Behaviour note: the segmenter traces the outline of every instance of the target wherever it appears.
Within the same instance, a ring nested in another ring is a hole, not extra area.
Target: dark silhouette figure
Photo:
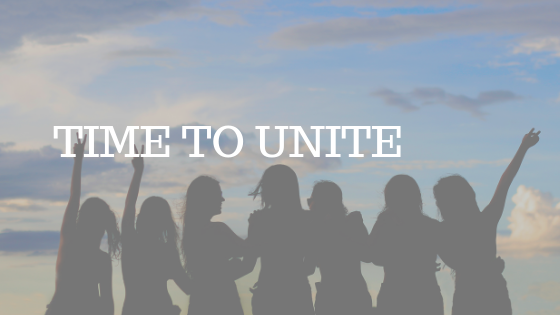
[[[241,272],[241,261],[236,257],[242,257],[245,250],[245,241],[238,236],[223,222],[211,222],[212,217],[221,213],[222,202],[225,201],[218,181],[208,176],[199,176],[189,185],[186,195],[185,210],[183,220],[183,234],[182,247],[185,260],[185,265],[192,282],[188,314],[193,315],[243,315],[243,312],[235,280],[245,274]]]
[[[443,299],[434,273],[438,270],[436,262],[438,252],[437,231],[440,222],[422,214],[422,202],[420,190],[415,180],[407,175],[396,175],[387,184],[384,191],[385,199],[385,208],[379,215],[370,235],[370,259],[376,265],[384,267],[384,279],[377,297],[377,311],[383,315],[405,315],[409,314],[438,315],[443,315]]]
[[[59,248],[56,266],[56,286],[55,293],[51,302],[47,307],[46,315],[73,315],[77,314],[90,315],[114,315],[114,309],[112,286],[112,256],[116,258],[119,252],[119,233],[115,215],[104,201],[98,198],[89,198],[84,202],[79,210],[81,187],[81,172],[84,153],[84,148],[87,138],[87,134],[82,143],[78,137],[78,143],[74,145],[74,152],[75,156],[71,183],[71,192],[68,204],[64,214],[61,230]],[[106,231],[108,233],[109,253],[102,251],[99,246]]]
[[[452,311],[453,315],[512,315],[512,310],[506,282],[502,274],[505,266],[504,262],[500,257],[496,258],[497,253],[496,242],[497,226],[503,212],[508,190],[517,172],[528,149],[539,141],[539,132],[533,133],[534,127],[529,133],[525,135],[519,148],[513,159],[501,177],[493,197],[487,207],[481,212],[478,207],[474,190],[464,178],[458,175],[451,176],[440,179],[433,189],[436,202],[442,218],[440,239],[441,247],[440,256],[446,265],[455,270],[455,289]]]
[[[368,237],[368,233],[362,218],[361,213],[356,211],[349,214],[343,203],[342,192],[338,185],[329,181],[320,181],[314,185],[313,191],[308,203],[313,217],[312,238],[310,253],[305,259],[306,265],[310,264],[309,274],[314,273],[316,265],[321,271],[321,282],[316,283],[317,292],[315,300],[315,315],[372,315],[372,300],[361,272],[361,260],[365,249],[364,245]]]
[[[182,266],[177,246],[177,229],[170,206],[166,200],[160,197],[149,197],[143,202],[135,224],[136,204],[144,166],[143,157],[134,157],[132,161],[134,173],[127,196],[122,222],[122,270],[126,293],[122,315],[178,315],[181,311],[179,307],[174,305],[167,290],[167,280],[172,279],[185,293],[189,294],[190,282]],[[142,155],[144,152],[144,147],[142,147]],[[135,154],[138,152],[135,146]]]
[[[248,236],[247,240],[250,247],[249,255],[244,256],[243,263],[249,271],[253,270],[259,256],[261,260],[261,267],[258,281],[253,288],[252,311],[254,315],[288,314],[295,315],[301,315],[314,314],[311,291],[304,263],[304,258],[309,249],[310,211],[304,211],[301,206],[298,179],[294,171],[286,165],[275,165],[268,168],[264,173],[258,185],[250,195],[255,196],[260,195],[262,209],[253,212],[249,219]]]

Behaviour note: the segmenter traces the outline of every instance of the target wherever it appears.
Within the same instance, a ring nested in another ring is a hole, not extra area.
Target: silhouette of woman
[[[497,226],[503,212],[508,190],[520,167],[527,150],[538,142],[540,132],[533,133],[534,127],[529,133],[525,135],[517,152],[500,179],[493,197],[487,207],[481,213],[478,207],[474,190],[464,178],[458,175],[450,176],[440,179],[433,189],[436,202],[442,218],[440,239],[441,247],[439,254],[445,264],[455,270],[455,289],[452,312],[453,315],[477,314],[482,315],[508,315],[512,314],[511,302],[509,298],[506,281],[502,275],[505,265],[500,257],[496,258],[497,252],[496,244]]]
[[[384,279],[377,297],[377,311],[383,315],[405,315],[410,314],[443,315],[443,299],[434,273],[438,270],[436,262],[438,252],[437,245],[437,229],[439,222],[427,216],[422,213],[422,202],[420,190],[415,180],[407,175],[395,175],[387,184],[384,191],[385,199],[385,208],[379,215],[370,235],[370,259],[376,265],[384,267]]]
[[[189,293],[190,281],[182,267],[177,245],[177,229],[170,206],[164,198],[151,196],[143,202],[137,218],[135,227],[136,204],[142,175],[144,167],[143,158],[139,156],[132,159],[134,173],[127,196],[122,221],[122,269],[125,288],[125,299],[122,312],[123,315],[178,315],[181,311],[179,307],[174,305],[167,290],[167,280],[172,279],[187,294]],[[144,152],[144,147],[142,147],[142,155]],[[135,146],[135,154],[138,152]]]
[[[321,273],[321,282],[316,283],[317,292],[315,302],[315,315],[322,315],[372,315],[372,300],[361,272],[361,259],[365,249],[363,245],[369,236],[360,212],[356,211],[349,214],[343,203],[341,188],[336,184],[329,181],[321,181],[315,184],[311,196],[307,201],[313,216],[313,233],[310,254],[305,257],[305,261],[311,268],[308,273],[312,275],[317,265]]]
[[[114,307],[112,289],[112,257],[117,258],[119,251],[119,232],[115,215],[104,201],[98,198],[89,198],[84,202],[79,210],[81,187],[81,172],[84,153],[84,148],[87,138],[86,134],[82,143],[78,137],[78,143],[74,145],[74,152],[75,156],[71,182],[71,192],[68,204],[64,214],[60,236],[60,241],[56,266],[56,290],[51,302],[47,307],[46,315],[68,315],[83,314],[87,315],[114,314]],[[108,236],[109,253],[102,251],[99,246],[106,231]]]
[[[199,176],[189,185],[186,195],[182,246],[186,267],[193,284],[188,311],[188,315],[243,315],[243,311],[235,282],[236,278],[242,277],[240,260],[235,258],[243,256],[245,241],[238,236],[223,222],[211,222],[212,217],[221,213],[221,206],[224,198],[218,181],[208,176]]]
[[[275,165],[268,168],[264,173],[258,185],[250,195],[255,196],[260,195],[262,209],[253,212],[249,218],[248,241],[250,247],[249,254],[244,257],[243,263],[249,271],[253,271],[257,258],[261,257],[261,267],[258,281],[253,288],[252,311],[254,315],[288,314],[295,315],[301,315],[314,314],[311,291],[304,262],[304,258],[309,249],[310,216],[309,211],[304,211],[301,206],[298,179],[294,171],[286,165]]]

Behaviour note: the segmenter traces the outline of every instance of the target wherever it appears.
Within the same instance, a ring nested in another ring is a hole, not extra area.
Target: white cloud
[[[80,96],[80,89],[116,65],[117,60],[107,57],[140,49],[146,49],[153,44],[152,39],[142,38],[119,34],[104,34],[95,36],[81,36],[85,41],[52,45],[42,44],[36,41],[24,40],[22,45],[0,60],[0,106],[17,105],[19,110],[24,112],[41,108],[48,108],[56,111],[60,114],[79,107],[85,110],[89,109],[93,116],[105,106],[107,110],[110,106]]]
[[[493,61],[489,61],[488,64],[489,67],[493,68],[506,67],[517,66],[522,65],[518,62],[503,62]]]
[[[552,56],[556,57],[560,57],[560,37],[550,36],[546,37],[534,39],[530,39],[522,41],[515,47],[513,52],[517,54],[522,53],[527,54],[531,54],[541,52],[547,52],[552,53]]]
[[[500,255],[504,255],[527,258],[537,255],[542,255],[546,256],[555,253],[560,253],[560,206],[550,193],[543,193],[536,189],[520,185],[512,199],[515,205],[509,218],[510,224],[508,227],[511,231],[511,236],[498,236],[497,242]]]

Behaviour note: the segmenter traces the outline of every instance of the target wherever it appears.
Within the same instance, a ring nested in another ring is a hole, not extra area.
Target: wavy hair
[[[178,240],[177,225],[173,217],[173,213],[169,204],[164,198],[157,196],[151,196],[143,202],[137,217],[136,225],[136,229],[139,234],[149,235],[149,237],[153,237],[164,243],[174,251],[178,253],[178,247],[177,249]]]
[[[115,213],[110,208],[108,204],[103,200],[97,197],[91,197],[86,200],[79,209],[77,221],[78,230],[84,231],[85,230],[95,231],[99,232],[101,236],[106,232],[107,233],[108,251],[112,258],[118,259],[121,251],[120,246],[120,233]]]

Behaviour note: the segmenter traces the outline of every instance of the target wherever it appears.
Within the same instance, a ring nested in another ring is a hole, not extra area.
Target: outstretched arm
[[[536,144],[539,140],[540,131],[536,133],[533,133],[534,127],[529,133],[525,135],[519,148],[514,157],[500,179],[493,197],[488,206],[484,209],[483,213],[488,217],[490,221],[496,224],[498,223],[502,215],[504,209],[506,197],[511,184],[519,169],[526,153],[528,149]]]
[[[132,163],[134,170],[133,178],[132,178],[125,204],[125,207],[122,220],[122,236],[124,240],[135,232],[135,228],[134,223],[135,222],[136,210],[135,205],[138,197],[140,185],[144,167],[143,157],[142,156],[138,157],[135,157],[132,159]],[[144,152],[144,146],[142,146],[142,150],[141,154],[145,153]],[[138,151],[135,145],[135,153],[138,154]]]
[[[80,203],[81,185],[81,178],[82,164],[84,153],[84,149],[87,138],[86,134],[82,143],[77,134],[78,140],[77,138],[78,143],[74,144],[74,152],[75,156],[71,182],[70,196],[63,218],[61,230],[59,249],[59,254],[57,260],[57,266],[64,253],[65,243],[73,238],[76,228],[76,222]]]

